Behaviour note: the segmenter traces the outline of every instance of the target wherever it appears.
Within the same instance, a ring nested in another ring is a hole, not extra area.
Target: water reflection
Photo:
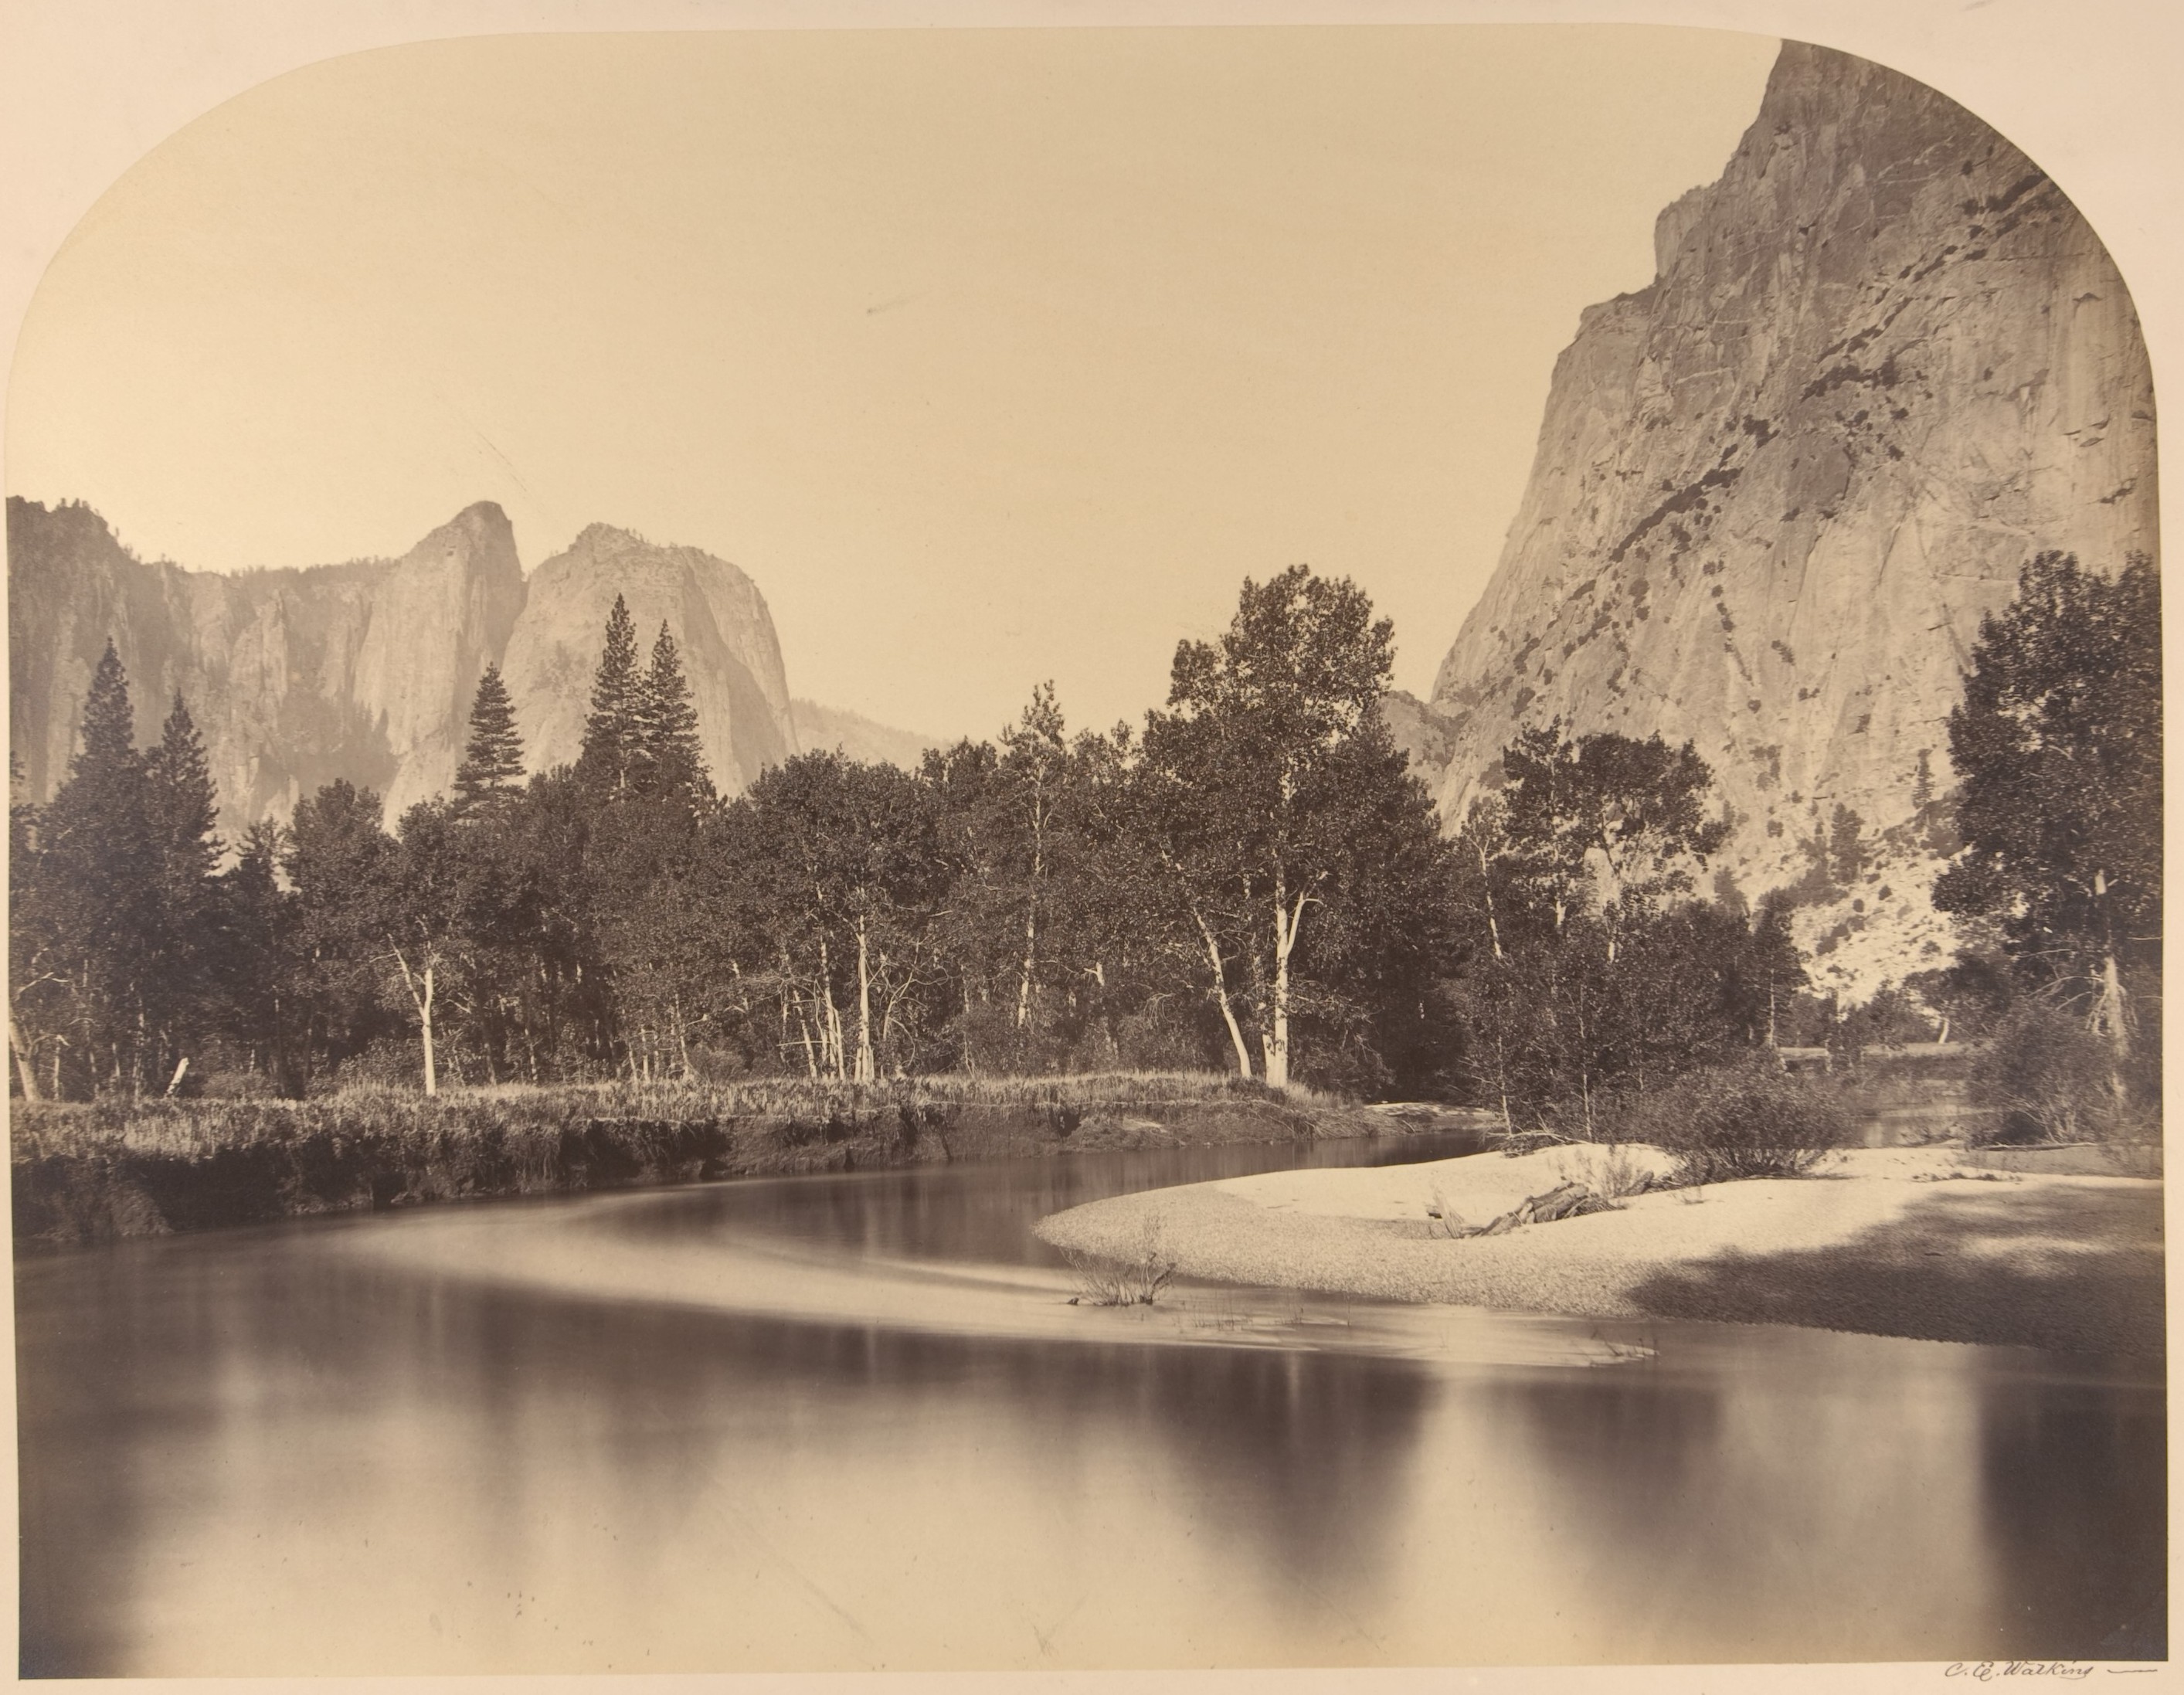
[[[1994,1548],[1999,1588],[1995,1657],[2056,1656],[2131,1659],[2161,1659],[2166,1650],[2166,1434],[2164,1397],[2153,1389],[2122,1387],[2094,1374],[2075,1382],[1997,1370],[1981,1400],[1980,1457],[1985,1535]]]
[[[1670,1324],[1610,1329],[1658,1348],[1652,1365],[1588,1370],[1430,1364],[1368,1355],[1039,1341],[767,1319],[442,1272],[430,1256],[352,1251],[448,1234],[455,1213],[157,1241],[25,1262],[18,1269],[23,1517],[23,1670],[31,1675],[1418,1664],[2059,1653],[2118,1623],[2120,1598],[2160,1592],[2160,1390],[2025,1355],[1803,1332]],[[460,1227],[568,1225],[695,1253],[709,1231],[775,1231],[839,1253],[1037,1262],[1031,1218],[1117,1186],[1264,1168],[1257,1149],[1217,1161],[1123,1157],[717,1188],[470,1212]]]

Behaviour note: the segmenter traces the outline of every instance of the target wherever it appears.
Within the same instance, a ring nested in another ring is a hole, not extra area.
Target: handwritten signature
[[[2050,1677],[2069,1681],[2086,1678],[2093,1670],[2092,1663],[2058,1661],[1956,1662],[1947,1666],[1944,1675],[1953,1677],[1968,1677],[1982,1681],[2004,1677]]]

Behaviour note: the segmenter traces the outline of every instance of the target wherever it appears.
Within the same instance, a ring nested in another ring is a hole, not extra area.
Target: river
[[[1113,1154],[436,1208],[25,1256],[17,1265],[24,1674],[83,1675],[2135,1658],[2160,1651],[2165,1527],[2164,1398],[2159,1364],[1777,1329],[1486,1315],[1201,1287],[1128,1313],[1067,1305],[1072,1274],[1029,1229],[1042,1213],[1106,1194],[1288,1166],[1443,1157],[1446,1139]]]

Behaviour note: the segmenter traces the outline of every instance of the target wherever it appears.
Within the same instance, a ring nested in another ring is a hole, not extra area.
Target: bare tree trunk
[[[2110,1092],[2119,1112],[2124,1106],[2127,1087],[2123,1069],[2130,1051],[2126,997],[2115,956],[2112,950],[2103,956],[2100,990],[2096,1010],[2097,1026],[2110,1045]]]
[[[875,1081],[876,1068],[872,1035],[868,939],[865,919],[861,916],[857,926],[858,1005],[857,1009],[857,1051],[855,1062],[855,1079],[861,1084]]]
[[[1035,962],[1037,903],[1036,895],[1028,906],[1024,934],[1024,947],[1015,1018],[1015,1027],[1021,1031],[1026,1025],[1029,1018]]]
[[[11,1009],[8,1019],[8,1035],[11,1051],[14,1054],[25,1101],[36,1102],[41,1097],[31,1054],[23,1042]]]
[[[1217,1001],[1234,1046],[1240,1077],[1248,1081],[1253,1074],[1250,1051],[1234,1012],[1226,986],[1225,969],[1217,940],[1203,917],[1194,912],[1193,915],[1204,939],[1214,975]]]
[[[687,1038],[687,1029],[680,1011],[679,995],[671,998],[671,1009],[683,1079],[688,1080],[695,1075]]]
[[[1492,896],[1489,863],[1483,844],[1474,839],[1474,844],[1481,873],[1481,885],[1494,956],[1497,961],[1504,957]]]
[[[1284,882],[1278,876],[1275,888],[1274,916],[1275,971],[1273,989],[1272,1032],[1267,1056],[1266,1080],[1270,1087],[1285,1088],[1289,1080],[1290,1039],[1289,1034],[1290,960],[1297,939],[1306,896],[1300,894],[1293,907],[1286,906]]]
[[[431,1097],[438,1092],[433,1020],[436,967],[428,959],[421,973],[413,973],[400,947],[393,949],[393,956],[420,1019],[425,1093]]]
[[[428,963],[422,973],[423,992],[421,1003],[425,1092],[429,1097],[437,1093],[437,1064],[433,1020],[435,986],[435,968]]]

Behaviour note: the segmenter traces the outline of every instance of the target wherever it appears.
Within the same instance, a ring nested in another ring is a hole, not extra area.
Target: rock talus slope
[[[506,516],[490,502],[471,506],[398,559],[226,575],[138,560],[89,506],[8,502],[11,738],[29,799],[45,800],[65,778],[92,672],[110,635],[130,677],[140,741],[151,742],[178,690],[203,734],[229,838],[257,817],[287,820],[298,798],[338,777],[382,793],[390,824],[410,804],[447,789],[460,759],[476,683],[488,661],[506,670],[532,771],[574,758],[609,605],[621,591],[638,622],[645,655],[663,618],[677,636],[716,782],[731,792],[797,749],[785,675],[770,614],[755,583],[735,566],[692,549],[654,547],[626,532],[596,525],[526,580]]]
[[[2153,400],[2148,363],[2127,291],[2098,237],[2057,186],[2003,137],[1933,89],[1863,59],[1786,42],[1755,121],[1719,181],[1682,197],[1658,220],[1656,280],[1646,288],[1589,309],[1555,371],[1529,485],[1491,583],[1442,664],[1429,705],[1447,752],[1437,781],[1445,817],[1458,819],[1518,728],[1558,716],[1571,728],[1694,740],[1739,822],[1728,860],[1749,892],[1796,878],[1839,804],[1904,844],[1921,798],[1949,786],[1946,726],[1982,615],[2007,604],[2020,567],[2037,551],[2064,549],[2103,572],[2157,549]],[[1914,903],[1894,917],[1900,941],[1932,919]]]

